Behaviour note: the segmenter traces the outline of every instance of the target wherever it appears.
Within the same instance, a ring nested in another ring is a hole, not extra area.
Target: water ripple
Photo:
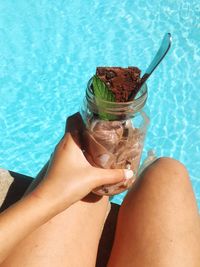
[[[0,107],[0,123],[1,145],[0,162],[3,167],[34,176],[47,159],[57,141],[63,134],[66,117],[78,110],[83,97],[87,80],[93,75],[97,65],[118,65],[122,66],[137,65],[144,71],[158,48],[161,38],[165,32],[171,32],[173,36],[173,45],[169,54],[150,79],[148,83],[149,93],[148,105],[151,112],[151,123],[145,145],[144,154],[151,148],[155,149],[158,156],[166,155],[174,157],[182,161],[189,170],[196,196],[200,206],[200,179],[199,175],[200,163],[200,111],[199,107],[200,99],[199,89],[200,85],[199,75],[200,71],[200,6],[199,1],[195,0],[190,1],[186,0],[161,2],[157,0],[149,2],[145,0],[103,1],[98,0],[68,1],[59,0],[52,3],[46,0],[39,1],[7,0],[0,3]],[[113,201],[121,202],[123,196],[116,196]]]

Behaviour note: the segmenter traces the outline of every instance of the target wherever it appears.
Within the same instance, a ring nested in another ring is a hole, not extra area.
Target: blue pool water
[[[143,158],[149,149],[153,148],[158,156],[171,156],[183,162],[189,170],[194,190],[200,208],[200,103],[200,5],[199,0],[160,1],[156,0],[126,0],[122,1],[114,0],[107,1],[97,0],[56,1],[40,0],[8,0],[0,2],[0,150],[0,166],[5,168],[32,176],[35,176],[46,160],[64,131],[66,117],[78,110],[83,98],[87,81],[94,74],[96,66],[126,66],[135,65],[145,71],[149,63],[159,46],[164,33],[171,32],[173,39],[173,45],[167,57],[148,81],[149,91],[149,96],[147,104],[151,113],[151,125],[147,136]],[[113,201],[120,202],[122,196],[116,196]]]

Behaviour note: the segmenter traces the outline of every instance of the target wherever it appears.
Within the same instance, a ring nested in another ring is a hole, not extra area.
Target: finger
[[[70,133],[75,143],[81,148],[82,148],[81,133],[84,132],[85,132],[85,128],[86,128],[83,120],[79,112],[76,113],[72,115],[73,116],[68,117],[66,123],[66,127],[65,131],[66,133]]]
[[[97,169],[98,177],[96,174],[96,181],[98,185],[108,184],[112,184],[120,182],[124,180],[127,180],[135,178],[132,170],[124,169],[103,169],[95,168]]]
[[[85,129],[85,125],[81,116],[79,112],[76,113],[71,116],[67,118],[66,125],[66,132],[83,131]]]

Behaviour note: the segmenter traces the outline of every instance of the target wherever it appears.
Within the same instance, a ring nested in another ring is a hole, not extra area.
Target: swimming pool
[[[0,135],[0,166],[15,171],[32,176],[36,175],[39,170],[46,161],[54,146],[61,136],[64,130],[66,117],[78,110],[83,98],[87,81],[94,74],[96,66],[125,66],[136,65],[144,71],[158,48],[164,33],[171,32],[173,39],[173,45],[167,57],[148,81],[149,92],[148,105],[151,115],[151,124],[146,140],[143,158],[148,150],[153,148],[158,156],[171,156],[182,161],[188,167],[198,203],[200,208],[200,110],[199,106],[200,100],[200,81],[199,77],[200,69],[200,4],[198,0],[163,1],[129,0],[120,1],[116,0],[104,1],[97,0],[71,1],[58,0],[54,1],[42,0],[38,1],[8,0],[0,2]],[[123,197],[117,195],[113,200],[119,203]]]

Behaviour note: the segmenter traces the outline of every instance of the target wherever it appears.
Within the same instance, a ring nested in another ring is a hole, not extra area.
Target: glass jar
[[[133,170],[134,175],[133,179],[127,180],[113,185],[107,184],[97,188],[93,191],[95,194],[102,195],[107,195],[109,196],[117,194],[130,188],[137,175],[144,143],[146,133],[149,122],[149,118],[143,108],[144,108],[147,98],[147,84],[143,85],[137,96],[134,100],[127,102],[110,102],[96,98],[93,92],[91,84],[93,80],[89,80],[83,105],[81,110],[81,114],[86,127],[82,135],[83,141],[85,144],[86,153],[88,161],[94,166],[96,166],[107,169],[112,169],[116,168],[123,169],[129,169]]]

